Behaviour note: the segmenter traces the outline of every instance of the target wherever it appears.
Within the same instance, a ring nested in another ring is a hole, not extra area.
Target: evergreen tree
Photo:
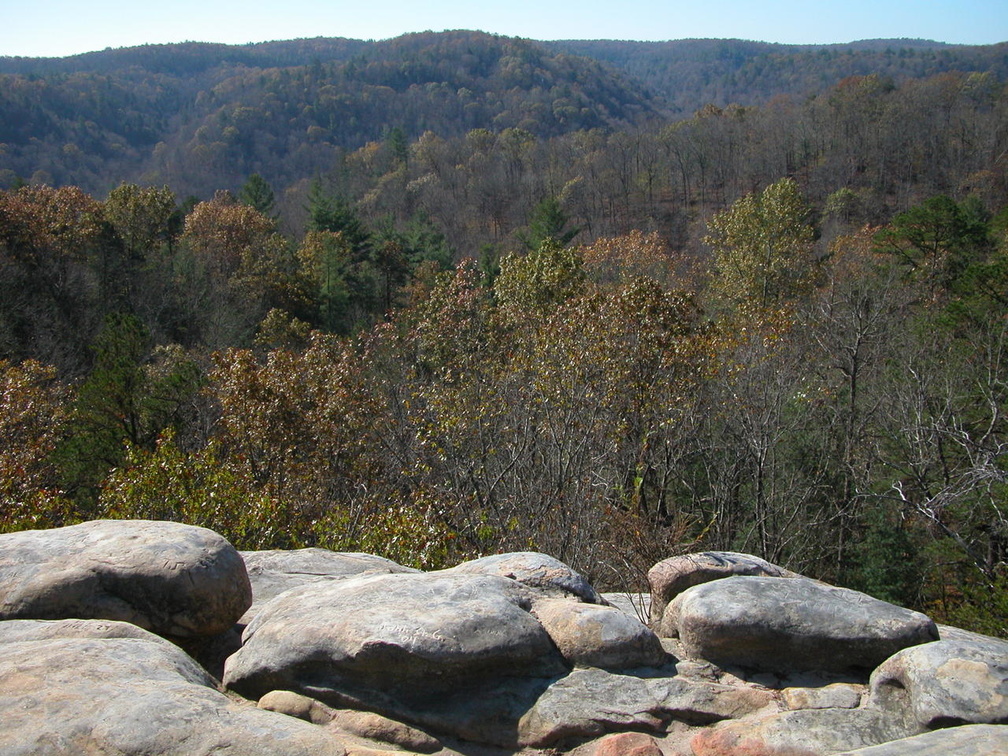
[[[370,233],[362,222],[354,209],[346,199],[336,196],[325,190],[320,181],[316,180],[311,186],[308,197],[309,231],[325,231],[342,234],[351,251],[354,261],[362,261],[367,258],[371,239]]]
[[[252,173],[239,191],[238,200],[242,203],[248,205],[264,215],[271,217],[275,214],[275,199],[273,190],[265,179],[257,173]]]
[[[580,227],[569,227],[569,219],[555,196],[550,195],[539,202],[533,210],[530,219],[527,231],[519,237],[528,250],[537,250],[546,242],[552,242],[562,247],[568,245],[580,231]]]

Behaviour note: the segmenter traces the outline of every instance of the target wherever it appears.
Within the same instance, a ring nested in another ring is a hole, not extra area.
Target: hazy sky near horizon
[[[641,0],[535,0],[503,0],[476,2],[460,0],[352,0],[175,0],[171,2],[104,0],[0,0],[0,55],[61,56],[114,47],[189,41],[221,42],[234,44],[321,36],[381,40],[410,32],[468,29],[541,40],[572,39],[666,40],[692,38],[737,38],[786,43],[826,44],[877,38],[922,38],[961,44],[989,44],[1008,40],[1008,2],[1004,0]]]

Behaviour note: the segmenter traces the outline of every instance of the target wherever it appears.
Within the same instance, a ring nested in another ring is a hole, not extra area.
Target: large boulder
[[[533,617],[527,589],[513,580],[496,576],[433,573],[375,575],[311,584],[285,592],[266,605],[244,631],[244,647],[228,659],[223,682],[241,694],[255,699],[272,690],[299,691],[336,707],[348,702],[347,696],[369,700],[380,709],[383,698],[398,701],[439,694],[465,686],[512,677],[551,677],[568,671],[563,659],[541,624]]]
[[[879,708],[893,717],[910,723],[920,730],[970,723],[1008,724],[1008,643],[991,638],[981,641],[944,640],[903,650],[883,662],[871,675],[869,705]]]
[[[583,576],[556,558],[538,552],[513,552],[475,559],[442,571],[443,574],[467,575],[494,575],[509,578],[534,590],[536,595],[572,598],[588,603],[605,604],[605,600]]]
[[[660,623],[666,606],[679,594],[691,587],[714,580],[737,576],[796,577],[794,573],[756,556],[734,552],[711,551],[671,557],[655,564],[648,572],[648,580],[651,592],[650,609],[651,623],[656,626]]]
[[[361,553],[335,552],[320,548],[306,548],[295,550],[241,551],[252,586],[253,604],[239,621],[243,624],[248,624],[262,606],[278,595],[290,589],[311,583],[371,574],[414,573],[419,572],[382,557]]]
[[[804,578],[733,577],[697,585],[676,597],[663,614],[662,633],[678,637],[686,657],[704,659],[720,665],[786,673],[795,670],[814,670],[865,675],[901,649],[938,639],[936,625],[925,615],[889,604],[852,590],[834,587]]]
[[[169,522],[104,520],[51,530],[25,531],[0,535],[0,619],[105,619],[126,621],[162,635],[185,637],[211,636],[227,631],[251,604],[251,588],[244,564],[237,551],[224,538],[207,529]]]
[[[839,756],[1004,756],[1008,753],[1008,726],[986,725],[977,724],[943,729],[892,741],[882,744],[845,752]]]
[[[227,752],[261,756],[344,756],[346,751],[338,737],[307,723],[237,702],[215,689],[213,679],[175,645],[131,625],[106,622],[46,622],[14,621],[0,624],[0,752],[9,756],[73,755],[85,753],[116,754],[120,756],[183,756]]]
[[[648,666],[659,666],[665,663],[667,656],[658,637],[638,620],[613,607],[576,602],[569,599],[547,599],[535,602],[533,612],[553,640],[568,663],[575,666],[591,666],[612,669],[620,669]]]

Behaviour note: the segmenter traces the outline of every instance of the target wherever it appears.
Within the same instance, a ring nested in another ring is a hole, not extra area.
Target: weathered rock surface
[[[619,609],[630,616],[637,618],[644,622],[649,622],[650,610],[650,594],[635,592],[610,592],[600,594],[604,602]]]
[[[66,619],[68,620],[14,620],[0,621],[0,644],[24,641],[36,641],[69,638],[90,638],[94,639],[127,638],[144,640],[148,642],[161,642],[172,648],[171,643],[133,624],[119,621]]]
[[[607,602],[576,571],[541,553],[500,555],[425,574],[367,554],[340,554],[319,549],[246,553],[248,570],[229,544],[208,531],[167,523],[102,523],[0,539],[0,612],[45,618],[0,620],[0,752],[16,754],[322,754],[385,756],[406,752],[451,756],[575,749],[576,756],[818,755],[860,749],[871,756],[1004,753],[1004,734],[1008,724],[1008,643],[949,628],[937,629],[928,617],[794,575],[745,554],[700,554],[689,569],[670,559],[657,568],[662,638],[640,622],[640,602]],[[233,623],[250,602],[249,573],[257,601],[247,628]],[[233,692],[224,695],[205,669],[218,670]],[[912,739],[924,729],[960,725]]]
[[[784,701],[788,708],[792,710],[840,708],[852,709],[858,707],[862,700],[863,686],[845,683],[834,683],[820,687],[793,687],[785,688],[782,692]]]
[[[648,573],[648,580],[651,590],[650,614],[652,623],[657,626],[661,621],[666,606],[678,595],[687,589],[700,584],[723,578],[736,576],[796,577],[794,573],[753,555],[733,552],[715,552],[711,551],[677,556],[666,559],[654,565]]]
[[[665,672],[657,670],[651,677],[611,673],[598,669],[578,669],[550,686],[521,719],[519,730],[521,744],[542,747],[565,741],[576,741],[624,730],[660,732],[673,720],[696,724],[707,724],[730,718],[746,716],[774,704],[774,696],[770,691],[744,686],[736,687],[663,676]]]
[[[213,680],[193,661],[171,643],[136,628],[106,622],[38,623],[0,623],[0,634],[5,639],[0,648],[0,752],[8,756],[95,753],[144,756],[189,756],[227,751],[255,756],[343,756],[346,751],[337,737],[312,725],[236,702],[215,689]]]
[[[883,662],[871,675],[869,704],[887,712],[890,716],[913,723],[918,729],[943,727],[968,723],[1008,724],[1008,643],[988,638],[984,641],[963,641],[945,640],[905,649]]]
[[[311,583],[371,574],[415,573],[420,572],[379,556],[360,553],[335,552],[320,548],[306,548],[295,550],[244,551],[240,553],[245,563],[252,588],[253,603],[238,622],[248,624],[262,606],[278,595],[290,589]]]
[[[533,612],[557,646],[564,658],[572,665],[619,669],[646,666],[660,666],[666,662],[666,654],[658,637],[638,620],[613,607],[575,602],[568,599],[545,599],[534,603]]]
[[[433,573],[419,574],[374,575],[312,584],[285,592],[266,605],[244,632],[242,649],[228,659],[223,680],[230,688],[255,699],[272,690],[293,690],[339,707],[351,695],[386,697],[397,700],[422,687],[425,694],[501,677],[529,676],[548,677],[565,673],[568,667],[541,624],[530,614],[531,602],[523,586],[505,577]]]
[[[441,574],[470,575],[494,575],[509,578],[533,589],[538,593],[554,597],[573,597],[588,603],[605,604],[604,599],[584,577],[562,562],[550,556],[535,552],[515,552],[505,554],[493,555],[465,562],[441,572]]]
[[[655,738],[643,733],[628,732],[607,735],[596,742],[592,751],[593,756],[662,756],[662,751]]]
[[[977,724],[938,730],[874,746],[847,752],[838,756],[1005,756],[1008,752],[1008,726],[998,725],[981,725]]]
[[[106,619],[126,621],[160,634],[182,637],[209,636],[225,632],[251,604],[251,587],[240,555],[224,538],[209,530],[175,523],[143,521],[96,521],[54,530],[26,531],[0,535],[0,619]]]
[[[891,655],[904,648],[938,639],[936,626],[927,616],[877,600],[861,593],[802,578],[733,577],[697,585],[674,598],[663,615],[662,632],[677,636],[687,657],[704,659],[722,665],[776,671],[801,669],[843,672],[858,670],[866,674]]]
[[[909,735],[906,729],[877,711],[858,709],[814,709],[771,714],[722,723],[697,733],[690,742],[694,756],[820,756],[882,743]]]
[[[391,744],[415,753],[432,753],[442,749],[442,744],[437,739],[418,729],[375,713],[333,708],[313,699],[288,691],[272,691],[261,698],[258,704],[259,708],[293,716],[344,733],[368,740]]]

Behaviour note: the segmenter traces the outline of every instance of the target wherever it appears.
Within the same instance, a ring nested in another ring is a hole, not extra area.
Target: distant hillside
[[[0,187],[10,183],[14,174],[55,183],[72,183],[101,193],[123,179],[157,175],[196,193],[238,182],[255,170],[285,182],[329,168],[341,149],[355,149],[398,130],[409,140],[429,130],[450,138],[475,128],[520,128],[540,138],[592,128],[620,128],[641,123],[659,114],[659,104],[624,75],[593,60],[547,49],[535,42],[470,32],[414,34],[383,42],[361,43],[345,40],[301,40],[239,47],[190,43],[104,51],[62,59],[0,59],[0,172]]]
[[[562,41],[542,43],[548,50],[586,56],[613,66],[639,82],[654,95],[665,100],[671,115],[690,115],[709,102],[722,107],[729,104],[756,105],[782,94],[808,95],[820,92],[848,77],[875,74],[901,81],[922,78],[950,71],[990,71],[1002,79],[1008,78],[1008,43],[984,46],[957,46],[917,39],[868,40],[836,45],[788,45],[739,40],[700,39],[662,42],[598,41]]]
[[[122,181],[169,183],[179,194],[207,195],[219,187],[235,187],[255,171],[281,187],[338,167],[346,152],[392,137],[407,143],[430,131],[446,139],[475,130],[519,129],[541,139],[594,128],[609,131],[637,128],[661,118],[687,118],[708,104],[758,105],[780,95],[810,95],[827,90],[846,77],[875,73],[899,82],[953,70],[991,72],[1001,81],[1008,79],[1008,44],[978,47],[950,46],[921,40],[875,40],[833,46],[788,46],[736,40],[690,40],[656,43],[605,41],[538,42],[467,31],[413,34],[378,42],[317,38],[239,46],[199,43],[153,45],[96,52],[64,58],[0,58],[0,189],[19,179],[56,184],[75,184],[100,196]]]
[[[366,49],[372,43],[341,38],[315,38],[242,45],[190,42],[175,44],[154,44],[127,48],[111,49],[58,58],[0,57],[0,73],[33,75],[64,74],[85,72],[107,74],[125,72],[130,69],[139,69],[151,73],[167,74],[178,77],[202,73],[209,70],[238,66],[266,68],[305,65],[314,61],[327,62],[346,59]]]

